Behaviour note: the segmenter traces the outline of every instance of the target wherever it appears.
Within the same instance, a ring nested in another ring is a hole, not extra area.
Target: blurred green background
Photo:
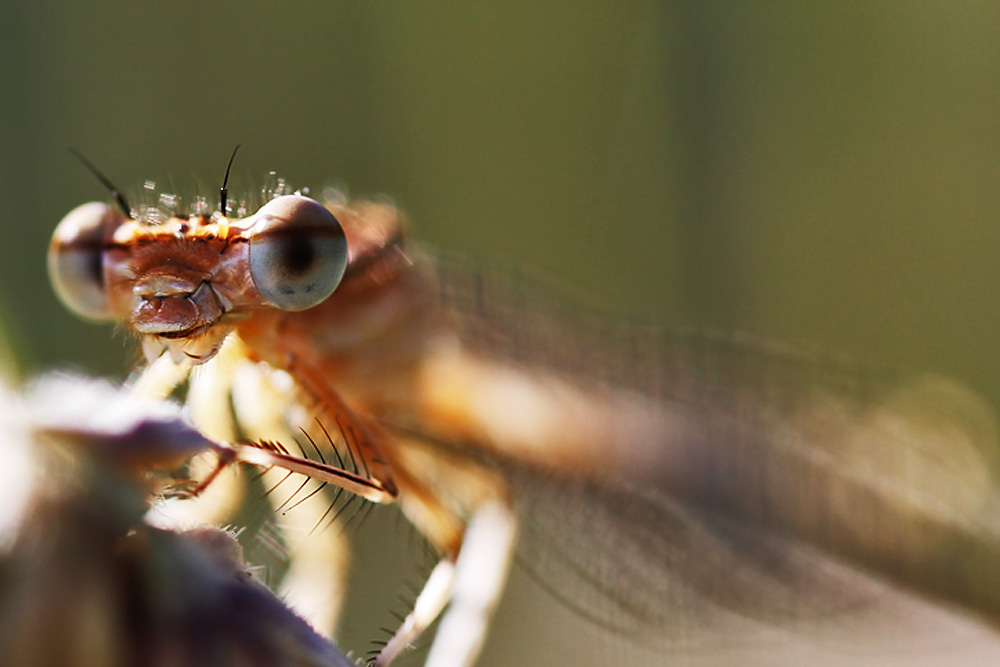
[[[69,365],[103,373],[123,373],[137,356],[124,337],[76,320],[56,303],[43,264],[49,235],[60,218],[78,203],[106,197],[100,186],[64,149],[77,146],[128,193],[149,179],[185,190],[217,188],[229,152],[242,142],[231,188],[236,192],[273,169],[297,186],[344,182],[358,195],[388,193],[409,212],[420,239],[460,252],[528,269],[614,316],[756,332],[784,341],[814,344],[884,364],[941,372],[967,383],[1000,405],[998,287],[1000,275],[1000,4],[991,1],[731,2],[399,2],[94,2],[5,2],[0,5],[0,179],[4,240],[0,245],[0,312],[23,371]]]

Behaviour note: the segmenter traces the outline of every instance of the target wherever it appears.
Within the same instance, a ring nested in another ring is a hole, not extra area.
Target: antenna
[[[236,155],[241,145],[242,144],[237,144],[233,151],[227,166],[222,186],[220,189],[220,212],[223,217],[228,217],[227,213],[228,197],[228,180],[230,175],[230,171]]]
[[[131,208],[124,196],[112,182],[99,170],[79,151],[72,147],[67,147],[68,151],[83,164],[86,169],[91,172],[110,193],[124,214],[130,219],[134,219]]]

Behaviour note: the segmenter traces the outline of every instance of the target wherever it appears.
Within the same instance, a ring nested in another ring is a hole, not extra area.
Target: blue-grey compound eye
[[[251,229],[249,256],[251,276],[258,291],[267,303],[282,310],[293,311],[308,309],[324,301],[338,285],[346,269],[348,254],[346,238],[341,225],[327,209],[312,199],[295,194],[276,198],[265,205],[255,214],[256,220]]]
[[[118,215],[105,203],[93,202],[78,207],[65,216],[55,230],[49,248],[47,262],[50,280],[57,295],[68,308],[84,318],[96,321],[113,319],[104,283],[103,258],[103,240],[104,230],[107,225],[121,223],[111,219]]]

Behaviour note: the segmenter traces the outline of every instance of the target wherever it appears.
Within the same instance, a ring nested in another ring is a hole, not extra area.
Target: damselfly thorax
[[[324,206],[299,194],[279,193],[242,221],[210,215],[134,217],[127,205],[88,204],[67,215],[55,233],[49,259],[54,285],[64,301],[85,318],[123,321],[142,338],[152,375],[169,365],[205,366],[228,355],[291,377],[292,387],[269,404],[244,409],[243,433],[256,412],[275,410],[288,428],[344,434],[354,465],[263,444],[234,445],[234,458],[311,475],[379,502],[395,500],[444,557],[412,613],[377,660],[387,662],[450,604],[430,658],[432,664],[467,664],[474,659],[512,552],[515,513],[522,515],[526,562],[562,592],[597,622],[621,631],[669,640],[734,628],[742,618],[785,625],[834,626],[864,635],[918,625],[910,611],[929,600],[962,606],[995,626],[1000,620],[1000,527],[996,479],[990,461],[996,442],[992,412],[961,387],[936,377],[877,378],[843,364],[735,336],[631,329],[556,309],[529,286],[455,260],[430,256],[410,241],[400,212],[386,204],[332,200]],[[572,546],[543,561],[535,559],[535,535],[564,534]],[[223,393],[241,394],[242,382],[231,378],[214,386]],[[462,570],[491,585],[472,593]]]

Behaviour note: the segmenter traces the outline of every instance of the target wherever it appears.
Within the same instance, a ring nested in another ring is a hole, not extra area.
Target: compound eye
[[[346,270],[348,251],[345,234],[339,222],[327,209],[312,199],[295,194],[276,198],[265,205],[257,212],[251,230],[249,257],[251,276],[258,291],[267,303],[282,310],[293,311],[308,309],[322,302],[335,290]]]
[[[106,225],[120,223],[119,216],[105,203],[93,202],[79,206],[64,217],[55,230],[49,248],[47,262],[50,280],[57,295],[69,309],[84,318],[96,321],[104,321],[114,319],[110,310],[108,295],[104,285],[103,256],[103,238]]]

